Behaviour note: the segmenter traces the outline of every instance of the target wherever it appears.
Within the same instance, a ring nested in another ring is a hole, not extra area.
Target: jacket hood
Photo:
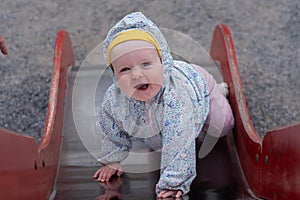
[[[159,29],[156,24],[155,24],[149,19],[140,12],[135,12],[127,15],[112,27],[109,31],[103,43],[103,55],[105,59],[106,64],[110,69],[108,61],[106,59],[106,55],[108,47],[114,38],[120,33],[124,31],[135,29],[137,29],[145,32],[151,35],[154,39],[158,45],[160,49],[159,49],[161,56],[161,60],[162,64],[164,67],[164,69],[168,68],[173,65],[173,59],[170,53],[169,47],[163,35]]]

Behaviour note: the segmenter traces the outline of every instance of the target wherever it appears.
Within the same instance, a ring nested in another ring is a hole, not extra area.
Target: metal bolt
[[[46,164],[45,165],[45,160],[43,158],[42,163],[43,168],[44,168]]]
[[[269,159],[268,156],[269,155],[266,155],[265,160],[265,164],[268,164]]]
[[[34,164],[34,169],[37,170],[38,168],[37,161],[35,159]]]

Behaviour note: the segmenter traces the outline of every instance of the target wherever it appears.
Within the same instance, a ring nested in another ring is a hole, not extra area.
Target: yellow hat
[[[145,41],[151,44],[155,47],[157,51],[159,56],[161,57],[161,54],[160,49],[157,43],[151,35],[143,31],[136,29],[132,29],[134,30],[127,30],[120,33],[115,37],[109,45],[106,52],[106,58],[108,63],[111,64],[110,54],[112,49],[117,45],[123,42],[131,40],[140,40]]]

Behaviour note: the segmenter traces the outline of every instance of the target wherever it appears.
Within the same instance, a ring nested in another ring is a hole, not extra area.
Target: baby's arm
[[[99,181],[103,182],[108,181],[115,174],[122,176],[123,172],[120,162],[126,158],[131,148],[132,144],[131,140],[127,134],[121,130],[116,124],[114,120],[108,112],[103,109],[99,112],[98,119],[98,125],[101,132],[100,154],[99,154],[97,159],[103,166],[97,170],[94,174],[93,178]]]
[[[162,131],[162,146],[161,171],[161,175],[159,181],[156,186],[156,192],[159,198],[171,196],[179,196],[187,194],[189,191],[191,182],[192,182],[196,175],[196,158],[195,139],[197,136],[199,127],[194,125],[194,115],[190,114],[190,112],[184,112],[184,108],[190,108],[189,102],[178,99],[173,99],[170,95],[170,99],[166,99],[166,105],[172,105],[165,107],[165,125]],[[202,119],[203,123],[206,119]],[[177,108],[183,108],[181,110]]]
[[[161,174],[159,182],[156,186],[156,190],[158,197],[163,198],[176,195],[176,196],[180,196],[188,193],[191,183],[196,175],[196,171],[195,138],[191,133],[190,136],[188,130],[182,137],[173,135],[173,139],[167,138],[164,139],[165,141],[163,145],[162,154],[162,159]]]
[[[94,174],[93,178],[98,181],[103,182],[109,181],[112,176],[116,174],[118,175],[116,176],[120,176],[123,174],[123,170],[121,164],[120,166],[120,162],[126,158],[131,147],[131,142],[128,137],[128,141],[123,139],[126,138],[122,136],[123,140],[119,139],[118,140],[118,136],[121,136],[126,133],[120,134],[122,133],[119,134],[112,138],[108,137],[107,135],[103,135],[102,140],[101,147],[101,151],[99,156],[97,160],[104,165],[98,169]]]
[[[117,163],[110,163],[103,166],[96,171],[93,177],[95,179],[98,181],[102,182],[109,181],[111,177],[115,174],[118,176],[121,176],[123,174],[123,170],[121,164],[116,162]]]

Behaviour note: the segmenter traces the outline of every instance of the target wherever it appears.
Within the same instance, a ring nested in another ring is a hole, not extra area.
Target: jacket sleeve
[[[127,157],[132,146],[132,143],[130,138],[129,135],[122,131],[109,113],[103,109],[101,109],[98,116],[97,125],[99,126],[102,138],[101,140],[100,149],[100,154],[97,159],[100,163],[105,164],[113,162],[120,162],[126,158]]]
[[[156,190],[157,194],[163,190],[182,190],[183,194],[187,194],[190,190],[190,186],[192,182],[196,176],[196,160],[195,137],[190,137],[187,133],[180,137],[175,135],[168,134],[164,134],[163,141],[161,172],[161,175],[159,181],[156,186]]]
[[[167,116],[164,120],[164,128],[162,132],[162,146],[161,171],[161,175],[159,181],[156,186],[156,194],[163,190],[181,190],[185,195],[189,192],[191,184],[196,175],[196,150],[195,148],[196,138],[198,134],[198,130],[197,125],[193,124],[194,118],[193,112],[186,111],[184,108],[189,107],[186,103],[182,101],[178,101],[174,100],[172,105],[167,105],[166,114]],[[180,107],[181,109],[177,109]]]

